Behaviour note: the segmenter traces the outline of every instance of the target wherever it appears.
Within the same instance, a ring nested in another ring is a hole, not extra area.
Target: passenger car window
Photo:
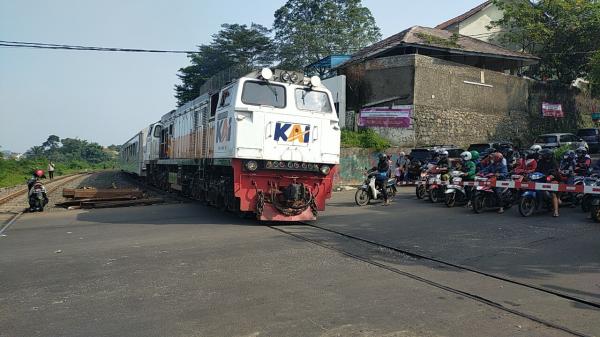
[[[306,110],[318,112],[331,112],[332,110],[328,95],[324,92],[306,89],[295,89],[295,95],[296,107],[301,110]]]
[[[242,101],[244,104],[255,105],[264,105],[279,108],[284,108],[286,105],[286,100],[285,87],[279,85],[275,85],[268,82],[262,82],[248,81],[244,83],[242,94]]]
[[[541,144],[550,143],[556,143],[557,141],[557,137],[555,136],[541,136],[537,138],[536,137],[535,143],[543,143]]]

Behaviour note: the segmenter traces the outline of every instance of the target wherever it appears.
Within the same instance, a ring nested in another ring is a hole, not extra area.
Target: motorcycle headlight
[[[247,161],[245,165],[246,169],[250,171],[256,171],[258,167],[258,163],[256,161],[252,160],[248,161]]]
[[[330,171],[331,168],[327,165],[322,165],[320,168],[320,172],[324,175],[328,175]]]

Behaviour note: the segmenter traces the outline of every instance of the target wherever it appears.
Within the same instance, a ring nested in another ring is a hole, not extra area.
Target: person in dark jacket
[[[502,180],[507,178],[509,174],[508,171],[504,156],[499,152],[494,153],[490,154],[491,163],[485,168],[482,171],[483,174],[492,174],[496,176],[498,180]],[[504,202],[502,194],[503,188],[499,187],[495,187],[494,191],[498,199],[500,207],[498,211],[499,215],[500,214],[504,213]]]
[[[537,166],[537,171],[547,176],[558,177],[559,175],[559,168],[557,163],[554,157],[553,151],[548,149],[544,149],[539,152],[540,156]],[[552,196],[553,217],[559,217],[559,201],[558,196],[556,192],[550,192]]]
[[[388,179],[388,173],[390,169],[390,164],[388,159],[385,154],[380,154],[378,163],[376,167],[372,168],[372,171],[376,171],[376,185],[381,188],[382,193],[384,200],[384,206],[388,206],[390,204],[389,201],[386,187]]]

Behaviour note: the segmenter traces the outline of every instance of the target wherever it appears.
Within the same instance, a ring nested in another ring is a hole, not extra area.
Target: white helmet
[[[539,145],[535,145],[531,146],[530,150],[536,152],[538,152],[542,150],[542,147]]]
[[[439,154],[443,156],[448,156],[449,154],[447,150],[442,150],[438,152],[440,153]]]
[[[462,153],[461,152],[460,157],[465,161],[470,161],[472,158],[472,154],[470,152],[466,151]]]

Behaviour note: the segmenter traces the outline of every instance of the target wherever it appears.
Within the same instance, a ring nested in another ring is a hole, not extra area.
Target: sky
[[[174,85],[178,83],[177,70],[190,64],[184,54],[153,54],[54,50],[0,47],[0,149],[22,152],[35,145],[40,145],[51,133],[63,138],[78,138],[96,142],[102,145],[121,144],[145,126],[159,119],[165,113],[176,107]],[[239,0],[219,1],[197,0],[52,0],[0,0],[0,40],[127,48],[183,50],[196,50],[198,45],[208,43],[223,23],[249,24],[253,22],[271,27],[274,13],[286,0]],[[484,0],[363,0],[363,5],[370,9],[385,38],[414,25],[433,27],[480,4]]]

